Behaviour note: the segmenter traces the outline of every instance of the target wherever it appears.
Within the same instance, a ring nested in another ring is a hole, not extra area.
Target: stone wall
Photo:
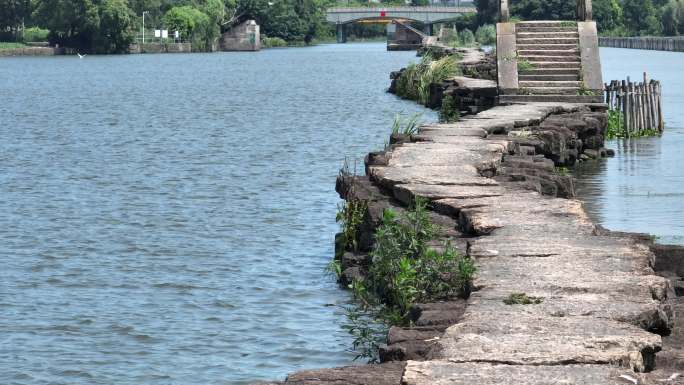
[[[23,48],[8,49],[0,50],[0,57],[3,56],[45,56],[64,55],[68,53],[66,48],[44,47],[21,47]]]
[[[219,40],[219,51],[258,51],[261,49],[260,32],[260,27],[254,20],[250,20],[232,28],[223,34]]]
[[[131,44],[129,47],[129,53],[133,54],[148,53],[188,53],[192,52],[192,43],[154,43],[136,44]]]

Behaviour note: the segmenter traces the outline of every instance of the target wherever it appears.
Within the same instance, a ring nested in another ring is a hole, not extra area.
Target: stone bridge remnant
[[[228,31],[222,34],[219,40],[219,47],[220,51],[258,51],[261,49],[260,32],[260,26],[253,20],[249,20],[232,28]]]

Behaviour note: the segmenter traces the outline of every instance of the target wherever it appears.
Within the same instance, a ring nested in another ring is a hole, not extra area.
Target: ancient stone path
[[[534,103],[496,107],[453,124],[424,125],[415,142],[399,145],[389,152],[387,166],[369,166],[370,178],[405,202],[415,195],[430,198],[435,210],[453,217],[462,231],[473,236],[468,243],[468,254],[475,259],[479,270],[474,284],[477,289],[470,297],[466,311],[461,321],[447,329],[427,361],[407,363],[402,380],[406,385],[439,384],[596,384],[626,383],[618,375],[645,371],[654,367],[655,353],[661,349],[661,336],[650,331],[667,331],[670,322],[668,309],[663,303],[668,291],[668,281],[653,274],[654,257],[650,249],[625,235],[600,235],[577,200],[548,197],[510,184],[501,184],[487,176],[500,168],[503,156],[511,151],[514,142],[503,137],[490,138],[490,133],[515,130],[537,125],[551,114],[574,112],[586,107],[576,104]],[[504,302],[513,292],[541,298],[541,304],[508,305]]]

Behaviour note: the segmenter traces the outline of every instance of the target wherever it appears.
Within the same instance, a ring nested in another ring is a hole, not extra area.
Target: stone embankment
[[[599,37],[599,45],[603,47],[638,49],[667,51],[684,52],[684,38],[680,37]]]
[[[344,199],[359,199],[368,202],[357,253],[339,250],[344,280],[361,279],[371,262],[372,235],[386,207],[400,211],[417,196],[430,200],[432,220],[442,228],[439,239],[451,239],[454,246],[474,260],[478,269],[469,298],[414,306],[412,313],[413,327],[392,327],[379,355],[384,364],[298,372],[277,384],[308,385],[339,384],[421,385],[426,384],[651,384],[682,383],[675,371],[682,369],[681,324],[674,315],[684,307],[673,299],[684,290],[679,277],[684,273],[684,252],[679,247],[655,246],[649,236],[608,231],[593,223],[575,198],[573,179],[557,167],[608,154],[602,147],[607,118],[604,104],[533,103],[498,106],[449,124],[426,124],[413,136],[392,135],[390,148],[366,156],[366,176],[341,175],[336,189]]]
[[[72,54],[74,53],[73,50],[61,47],[62,48],[50,47],[45,47],[28,46],[24,47],[8,49],[0,49],[0,57],[17,56],[50,56]]]

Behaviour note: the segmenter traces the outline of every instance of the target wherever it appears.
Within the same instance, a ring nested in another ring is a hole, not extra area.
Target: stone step
[[[516,28],[519,27],[558,27],[569,26],[572,22],[576,27],[576,22],[570,21],[550,21],[524,21],[516,23]]]
[[[549,50],[545,49],[541,50],[536,50],[522,49],[518,48],[517,52],[519,56],[574,56],[579,57],[580,53],[578,49],[558,50]]]
[[[577,95],[580,87],[519,87],[519,94],[524,95]]]
[[[563,56],[541,55],[519,55],[518,58],[520,59],[524,59],[530,62],[580,62],[581,60],[580,55],[570,56]]]
[[[540,44],[544,45],[551,44],[572,44],[576,46],[579,44],[579,38],[552,37],[554,38],[539,38],[535,37],[531,38],[522,38],[518,37],[516,40],[516,44],[519,45]]]
[[[519,74],[518,77],[519,81],[579,81],[579,73],[573,74],[563,74],[533,75],[529,75]]]
[[[571,62],[567,61],[563,62],[561,61],[555,62],[549,61],[543,62],[529,61],[533,68],[534,69],[571,69],[580,70],[580,62]]]
[[[505,104],[520,103],[550,102],[575,103],[603,103],[603,97],[599,96],[577,95],[499,95],[499,103]]]
[[[523,76],[528,75],[535,75],[554,76],[571,75],[579,77],[580,72],[580,68],[537,68],[525,71],[520,71],[519,74]],[[571,64],[576,64],[575,62]]]
[[[526,26],[521,26],[517,25],[516,28],[516,33],[525,32],[542,32],[546,33],[565,32],[577,32],[577,27],[548,27]]]
[[[536,38],[534,39],[545,38],[571,38],[578,39],[579,35],[578,32],[555,32],[551,33],[545,32],[516,32],[517,39],[529,39]]]
[[[519,87],[524,88],[532,89],[541,88],[578,88],[582,85],[580,81],[519,81]]]
[[[546,51],[567,50],[578,50],[578,44],[517,44],[517,51],[526,50],[541,50]]]

